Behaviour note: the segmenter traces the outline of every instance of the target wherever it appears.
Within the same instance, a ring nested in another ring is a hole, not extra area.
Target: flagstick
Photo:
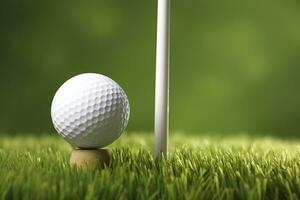
[[[156,68],[156,78],[155,101],[155,157],[157,158],[162,155],[166,156],[168,151],[169,117],[169,38],[170,16],[170,0],[158,0],[157,30]]]

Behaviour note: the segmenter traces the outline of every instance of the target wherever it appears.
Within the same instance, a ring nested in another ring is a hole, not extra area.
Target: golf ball
[[[80,148],[100,148],[109,145],[119,137],[127,126],[130,111],[128,99],[122,88],[115,82],[111,79],[101,74],[90,73],[86,73],[75,76],[64,83],[57,91],[53,99],[51,109],[51,115],[54,126],[58,133],[64,137],[72,146]]]

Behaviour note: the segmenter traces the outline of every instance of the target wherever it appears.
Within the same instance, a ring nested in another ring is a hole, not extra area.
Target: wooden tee
[[[80,168],[97,168],[102,169],[109,166],[111,158],[109,152],[105,149],[74,149],[71,154],[70,163],[71,166],[74,166]]]

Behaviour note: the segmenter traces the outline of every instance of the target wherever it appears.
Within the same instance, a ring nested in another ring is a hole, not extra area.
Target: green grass
[[[245,136],[229,136],[225,137],[213,136],[201,136],[177,134],[172,134],[170,139],[171,149],[168,159],[164,159],[159,162],[155,162],[152,155],[153,137],[149,134],[132,133],[123,135],[114,145],[109,147],[113,157],[111,166],[104,170],[81,170],[70,167],[68,163],[71,149],[63,139],[55,136],[0,136],[0,199],[7,199],[107,199],[235,199],[300,199],[300,140],[284,140],[268,138],[253,138]]]

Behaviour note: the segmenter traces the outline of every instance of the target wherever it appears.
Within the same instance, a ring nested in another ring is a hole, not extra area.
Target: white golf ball
[[[119,137],[127,126],[130,111],[128,99],[122,88],[115,82],[111,79],[103,75],[92,73],[88,73],[78,75],[68,80],[59,88],[54,97],[51,108],[51,115],[54,126],[58,133],[64,137],[72,146],[80,148],[100,148],[109,145]]]

